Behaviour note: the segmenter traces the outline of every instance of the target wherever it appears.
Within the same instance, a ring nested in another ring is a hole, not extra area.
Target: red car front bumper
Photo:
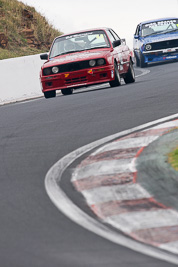
[[[112,65],[103,66],[95,68],[81,70],[79,71],[75,71],[67,73],[61,73],[48,76],[41,76],[42,91],[44,92],[54,90],[59,90],[68,88],[72,87],[73,88],[78,87],[87,86],[95,84],[108,82],[113,80],[114,78],[114,69],[113,65]]]

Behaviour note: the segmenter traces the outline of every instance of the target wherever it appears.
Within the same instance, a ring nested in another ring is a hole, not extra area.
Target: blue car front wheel
[[[143,68],[147,66],[147,63],[145,63],[145,59],[144,55],[140,52],[140,67]]]
[[[138,55],[134,50],[135,62],[137,67],[140,67],[140,60]]]

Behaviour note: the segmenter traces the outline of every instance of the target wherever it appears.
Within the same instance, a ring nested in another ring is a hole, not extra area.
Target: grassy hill
[[[0,0],[0,59],[4,59],[9,58],[22,56],[35,54],[48,51],[53,40],[57,36],[61,35],[62,33],[50,25],[44,16],[37,12],[36,12],[35,8],[29,6],[15,0]]]

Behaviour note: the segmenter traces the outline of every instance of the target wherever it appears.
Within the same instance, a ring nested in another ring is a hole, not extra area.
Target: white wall
[[[0,60],[0,105],[8,103],[32,98],[42,96],[41,87],[39,79],[39,73],[42,65],[45,61],[40,59],[40,55],[35,55],[33,56],[28,56],[10,59]]]

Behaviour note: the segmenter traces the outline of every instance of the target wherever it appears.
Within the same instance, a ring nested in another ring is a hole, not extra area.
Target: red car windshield
[[[74,34],[61,37],[57,38],[53,44],[49,57],[52,58],[61,55],[78,52],[86,50],[88,50],[100,48],[106,48],[110,47],[110,43],[104,31],[100,30],[96,30],[98,31],[92,31]]]

